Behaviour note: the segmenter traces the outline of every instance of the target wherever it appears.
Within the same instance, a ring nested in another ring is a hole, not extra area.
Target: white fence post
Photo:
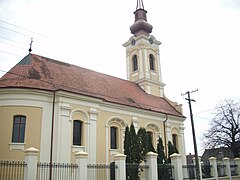
[[[170,155],[171,161],[171,163],[174,167],[174,172],[175,176],[174,176],[176,180],[183,180],[183,173],[181,172],[183,172],[182,168],[183,170],[182,165],[182,156],[179,154],[173,153],[175,154]]]
[[[88,179],[87,174],[87,167],[88,157],[88,153],[84,152],[77,152],[76,154],[75,152],[76,163],[78,167],[77,170],[76,175],[77,179],[75,180],[88,180],[87,177]]]
[[[201,161],[201,157],[198,157],[199,163],[198,161],[199,165],[199,170],[200,180],[202,180],[202,170]],[[195,156],[193,159],[193,163],[196,168],[196,165]],[[196,171],[195,170],[195,172],[196,172]]]
[[[234,160],[237,166],[237,174],[239,174],[240,176],[240,158],[235,158]]]
[[[37,162],[39,150],[32,147],[30,148],[29,148],[24,151],[25,155],[25,161],[27,164],[26,168],[25,166],[24,175],[24,180],[36,180],[37,170]]]
[[[225,171],[225,172],[227,176],[228,178],[229,176],[229,180],[231,180],[232,179],[231,174],[230,163],[230,159],[226,157],[221,160],[223,160],[223,164],[226,166]]]
[[[116,174],[115,172],[115,174],[116,180],[126,180],[126,165],[125,161],[126,159],[126,155],[122,154],[118,154],[114,156],[115,165],[118,167],[115,169]]]
[[[211,177],[212,175],[214,179],[218,180],[218,175],[217,166],[217,162],[215,157],[210,157],[209,160],[211,167],[212,165],[211,172]]]
[[[147,179],[150,180],[156,180],[158,179],[157,168],[157,158],[158,154],[152,152],[148,152],[146,155],[146,163],[149,167],[149,170],[147,172]]]

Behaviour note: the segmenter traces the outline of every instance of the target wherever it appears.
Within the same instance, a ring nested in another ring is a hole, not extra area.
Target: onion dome
[[[146,17],[147,12],[144,8],[142,0],[138,0],[137,3],[136,11],[134,12],[135,16],[135,21],[133,25],[130,28],[131,33],[135,35],[135,36],[139,36],[139,35],[143,34],[148,36],[152,31],[153,26],[147,22],[147,15]]]

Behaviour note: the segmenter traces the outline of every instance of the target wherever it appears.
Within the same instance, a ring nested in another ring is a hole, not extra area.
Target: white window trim
[[[110,149],[110,155],[115,155],[120,153],[120,150],[118,149]]]
[[[85,152],[85,147],[84,146],[72,145],[72,152],[79,152],[80,151]]]
[[[9,150],[24,150],[25,148],[25,143],[9,143]]]

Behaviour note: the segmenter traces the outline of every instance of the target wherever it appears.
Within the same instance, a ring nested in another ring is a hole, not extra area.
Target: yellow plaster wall
[[[130,116],[123,115],[114,113],[107,112],[101,111],[103,112],[99,112],[98,116],[97,125],[97,162],[101,163],[106,161],[106,127],[108,120],[112,119],[112,117],[119,117],[125,121],[129,126],[131,122]],[[109,162],[113,161],[114,156],[112,155],[110,155],[110,150],[109,152],[110,146],[110,140],[108,143]],[[115,124],[112,124],[117,127],[118,127],[120,132],[119,135],[121,135],[121,128],[119,125]],[[121,145],[117,148],[122,152],[120,153],[124,153],[120,150],[123,148],[123,144],[121,143],[119,143]],[[118,138],[119,142],[121,142],[122,138],[121,140],[122,137],[118,136]],[[110,128],[109,130],[109,138],[110,136]]]
[[[13,106],[1,106],[0,109],[0,159],[10,159],[23,160],[24,158],[24,154],[23,150],[10,150],[10,144],[12,140],[13,117],[15,115],[25,115],[26,117],[25,138],[25,149],[32,147],[39,149],[40,149],[41,126],[42,122],[42,108],[35,107]]]

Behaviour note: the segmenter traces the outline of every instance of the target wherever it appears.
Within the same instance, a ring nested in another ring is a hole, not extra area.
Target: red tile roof
[[[138,108],[167,114],[182,117],[184,116],[174,108],[166,99],[147,94],[136,83],[114,77],[76,66],[37,55],[33,54],[29,54],[7,73],[4,76],[0,78],[0,88],[31,88],[50,91],[59,90],[66,91],[78,94],[99,98],[105,101]]]

